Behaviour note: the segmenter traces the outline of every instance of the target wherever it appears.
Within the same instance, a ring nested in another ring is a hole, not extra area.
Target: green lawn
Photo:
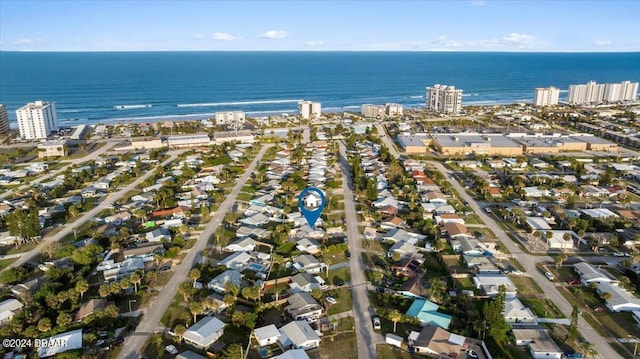
[[[356,336],[354,330],[353,318],[344,318],[339,321],[335,332],[325,332],[324,334],[319,348],[307,352],[307,353],[311,359],[333,359],[337,358],[344,359],[357,359],[356,342]]]
[[[330,265],[345,262],[349,261],[348,260],[343,252],[338,252],[340,253],[334,253],[327,255],[322,256],[322,260],[327,264]]]
[[[248,202],[249,201],[253,198],[253,195],[248,193],[242,192],[240,192],[237,197],[237,200],[240,201]]]
[[[16,261],[19,258],[12,258],[14,259],[10,259],[0,260],[0,271],[3,270]]]
[[[525,296],[539,294],[543,294],[544,292],[540,287],[531,277],[523,276],[510,276],[511,281],[514,283],[520,295]]]
[[[454,279],[456,288],[458,289],[465,290],[474,290],[476,286],[474,286],[471,278],[465,277],[463,278],[456,278]]]
[[[557,308],[553,302],[548,299],[528,298],[520,298],[521,302],[526,306],[530,308],[538,317],[551,318],[564,318],[564,316]]]
[[[348,288],[341,288],[326,292],[327,295],[332,295],[337,299],[337,303],[333,305],[326,303],[326,305],[330,305],[326,314],[331,315],[344,312],[351,310],[353,306],[352,299],[351,290]]]
[[[411,355],[406,350],[402,350],[398,348],[391,346],[387,344],[377,344],[376,347],[377,358],[382,359],[410,359]]]
[[[327,281],[327,284],[333,284],[337,281],[341,280],[345,282],[345,283],[350,281],[351,279],[350,270],[348,266],[332,270],[329,270],[328,277],[327,277],[326,273],[321,274],[321,277]]]

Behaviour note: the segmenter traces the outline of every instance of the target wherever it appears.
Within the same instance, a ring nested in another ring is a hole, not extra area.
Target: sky
[[[44,1],[0,0],[0,51],[351,51],[494,51],[533,52],[640,52],[640,26],[637,22],[640,6],[639,0],[583,1],[562,0],[512,1],[502,0],[404,1],[340,1],[336,0],[314,1],[299,0],[279,1],[190,1],[48,0]]]

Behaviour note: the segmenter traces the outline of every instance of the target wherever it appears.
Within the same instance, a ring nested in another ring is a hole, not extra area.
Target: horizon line
[[[302,50],[4,50],[0,49],[0,53],[151,53],[176,52],[191,53],[200,52],[204,53],[209,52],[241,53],[252,52],[259,52],[306,53],[334,53],[338,52],[345,53],[378,53],[382,52],[387,53],[457,53],[497,53],[520,54],[618,54],[623,53],[627,54],[640,53],[640,50],[618,51],[522,51],[509,51],[479,50],[316,50],[312,49]]]

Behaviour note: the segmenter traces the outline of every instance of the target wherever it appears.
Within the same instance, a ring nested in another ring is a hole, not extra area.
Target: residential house
[[[515,340],[517,346],[529,346],[531,356],[535,359],[561,359],[563,356],[563,351],[555,342],[552,338],[548,329],[536,328],[527,328],[517,329],[512,329]]]
[[[398,294],[410,298],[423,298],[424,289],[422,285],[423,278],[423,274],[418,274],[405,280],[400,287],[396,292]]]
[[[392,228],[383,236],[383,240],[394,243],[402,241],[415,245],[418,241],[426,239],[426,236],[415,233],[409,232],[403,229],[397,228]]]
[[[478,340],[451,333],[438,326],[427,325],[419,332],[412,331],[408,338],[409,347],[414,353],[432,356],[450,358],[467,358],[468,353],[473,352],[477,359],[484,359],[491,358],[490,354],[484,351],[486,347],[483,342]]]
[[[132,257],[124,260],[124,261],[114,264],[103,271],[104,280],[106,281],[117,280],[121,278],[129,275],[139,270],[144,270],[145,268],[144,260],[141,258]]]
[[[303,271],[309,273],[315,274],[320,273],[324,271],[328,268],[327,264],[319,261],[316,257],[306,254],[301,254],[294,258],[293,259],[293,266],[299,271]]]
[[[193,346],[199,349],[206,350],[223,335],[226,324],[217,318],[212,316],[201,319],[186,330],[183,336],[183,339],[185,343]]]
[[[232,269],[240,272],[245,269],[254,258],[254,257],[246,252],[235,252],[228,256],[219,262],[219,265],[227,267],[228,269]]]
[[[614,285],[618,285],[619,281],[613,276],[605,271],[596,268],[591,264],[587,262],[581,262],[573,265],[575,271],[580,277],[581,284],[587,287],[590,283],[594,283],[598,284],[603,283],[609,283]]]
[[[320,244],[316,241],[314,239],[308,238],[302,238],[296,243],[296,247],[299,251],[313,255],[314,255],[320,252]]]
[[[273,359],[310,359],[310,358],[303,349],[292,349],[294,350],[289,350],[279,355],[272,358]]]
[[[457,214],[453,213],[442,213],[434,216],[434,222],[438,224],[439,225],[443,225],[449,223],[455,223],[459,224],[464,225],[465,223],[464,219],[460,218]]]
[[[207,357],[201,355],[196,353],[189,350],[187,350],[183,352],[178,354],[175,358],[176,359],[207,359]]]
[[[306,350],[316,348],[320,345],[320,337],[311,327],[307,321],[293,321],[280,328],[281,335],[280,342],[283,347],[290,347],[294,349],[302,349]]]
[[[210,281],[207,285],[209,289],[217,292],[222,294],[226,293],[225,287],[226,283],[232,283],[239,287],[241,286],[242,280],[242,274],[235,270],[226,270],[226,271],[218,275]]]
[[[536,315],[527,307],[523,305],[521,301],[517,298],[510,298],[505,301],[504,316],[505,320],[508,324],[512,326],[517,325],[535,325],[538,323]]]
[[[289,285],[291,289],[294,293],[306,292],[310,292],[314,289],[320,289],[325,287],[325,281],[321,278],[305,272],[306,273],[299,273],[291,277],[292,281]]]
[[[254,250],[256,246],[256,241],[253,239],[248,237],[244,237],[236,240],[225,247],[225,251],[234,252],[250,252]]]
[[[280,340],[281,334],[280,332],[274,324],[254,329],[253,335],[257,341],[259,346],[262,347],[268,346],[272,344],[276,344]]]
[[[163,244],[143,244],[139,246],[131,248],[121,249],[122,255],[125,259],[135,257],[142,258],[144,262],[149,262],[154,260],[155,254],[163,254],[165,251]]]
[[[463,255],[463,259],[469,269],[473,270],[476,273],[500,273],[500,269],[492,262],[490,258],[483,256],[477,256]]]
[[[469,233],[466,226],[457,222],[449,222],[443,224],[442,227],[441,233],[447,236],[452,239],[472,239],[475,237]]]
[[[123,211],[106,217],[103,219],[104,223],[112,223],[115,225],[119,226],[130,219],[132,214],[126,211]]]
[[[578,236],[574,231],[566,230],[543,230],[541,239],[546,241],[546,243],[549,249],[570,249],[574,248],[576,240],[580,240]],[[552,234],[551,238],[547,238],[547,232],[553,233]],[[569,239],[565,239],[566,236]],[[568,234],[568,236],[564,235]]]
[[[399,217],[395,216],[391,217],[389,217],[385,219],[380,223],[380,227],[386,230],[394,228],[403,228],[406,226],[406,222]]]
[[[168,242],[171,242],[172,236],[171,238],[171,233],[168,229],[164,228],[158,228],[154,230],[145,234],[145,236],[148,242],[160,242],[164,240]]]
[[[437,304],[425,299],[415,299],[410,307],[406,312],[406,316],[419,319],[422,326],[429,325],[435,325],[447,329],[449,328],[452,317],[446,314],[438,312],[438,306]]]
[[[395,256],[399,256],[400,258],[409,257],[421,257],[422,255],[418,253],[418,249],[413,245],[409,243],[404,241],[400,241],[395,243],[389,248],[388,255],[391,259]]]
[[[413,277],[419,275],[423,273],[422,269],[420,267],[420,263],[416,258],[405,257],[398,262],[391,266],[391,270],[393,271],[396,276]]]
[[[512,298],[516,296],[517,292],[516,286],[513,283],[507,276],[501,274],[485,273],[478,273],[473,277],[473,281],[477,289],[482,290],[484,294],[489,296],[494,297],[499,294],[499,288],[503,285],[505,288],[505,292],[506,298]]]
[[[323,307],[312,297],[310,293],[303,292],[297,293],[287,298],[288,305],[284,309],[291,315],[294,320],[317,320],[323,313]]]
[[[604,302],[605,304],[611,312],[627,312],[640,311],[640,298],[624,290],[625,289],[612,283],[603,282],[603,283],[598,284],[597,291],[598,294],[608,293],[612,296]]]
[[[9,322],[13,317],[24,305],[17,299],[11,298],[0,302],[0,325]]]
[[[82,304],[76,313],[74,317],[74,321],[78,322],[84,320],[82,319],[91,314],[97,310],[102,310],[106,307],[107,301],[105,298],[98,298],[96,299],[92,299]]]

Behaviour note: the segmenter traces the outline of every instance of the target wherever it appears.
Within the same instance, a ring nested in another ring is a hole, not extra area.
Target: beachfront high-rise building
[[[591,81],[586,84],[574,85],[569,85],[569,97],[568,102],[572,104],[597,104],[605,102],[610,102],[631,101],[636,99],[638,88],[638,82],[633,83],[629,81],[624,81],[620,83],[616,83],[598,84],[593,81]]]
[[[434,111],[448,114],[461,112],[462,108],[462,94],[463,90],[458,90],[453,86],[436,84],[431,87],[427,87],[426,102],[427,108]]]
[[[215,117],[216,125],[245,124],[246,120],[245,112],[241,111],[227,111],[223,112],[216,112]]]
[[[361,114],[366,117],[370,117],[379,118],[386,116],[392,117],[404,114],[403,113],[403,107],[401,104],[391,103],[387,103],[383,105],[363,104],[361,107]]]
[[[384,105],[385,109],[385,114],[388,116],[401,116],[403,113],[403,107],[401,104],[393,103],[387,103]]]
[[[8,117],[7,112],[5,105],[1,104],[0,105],[0,134],[4,134],[8,132],[10,130]]]
[[[58,124],[55,106],[54,102],[36,101],[27,104],[16,111],[20,135],[24,139],[45,139],[53,131],[58,131]]]
[[[321,105],[319,102],[305,101],[299,101],[298,104],[298,108],[301,119],[318,119],[321,115]]]
[[[559,96],[560,90],[555,87],[549,87],[547,88],[536,88],[534,96],[534,105],[539,106],[546,106],[557,105],[559,100]]]

